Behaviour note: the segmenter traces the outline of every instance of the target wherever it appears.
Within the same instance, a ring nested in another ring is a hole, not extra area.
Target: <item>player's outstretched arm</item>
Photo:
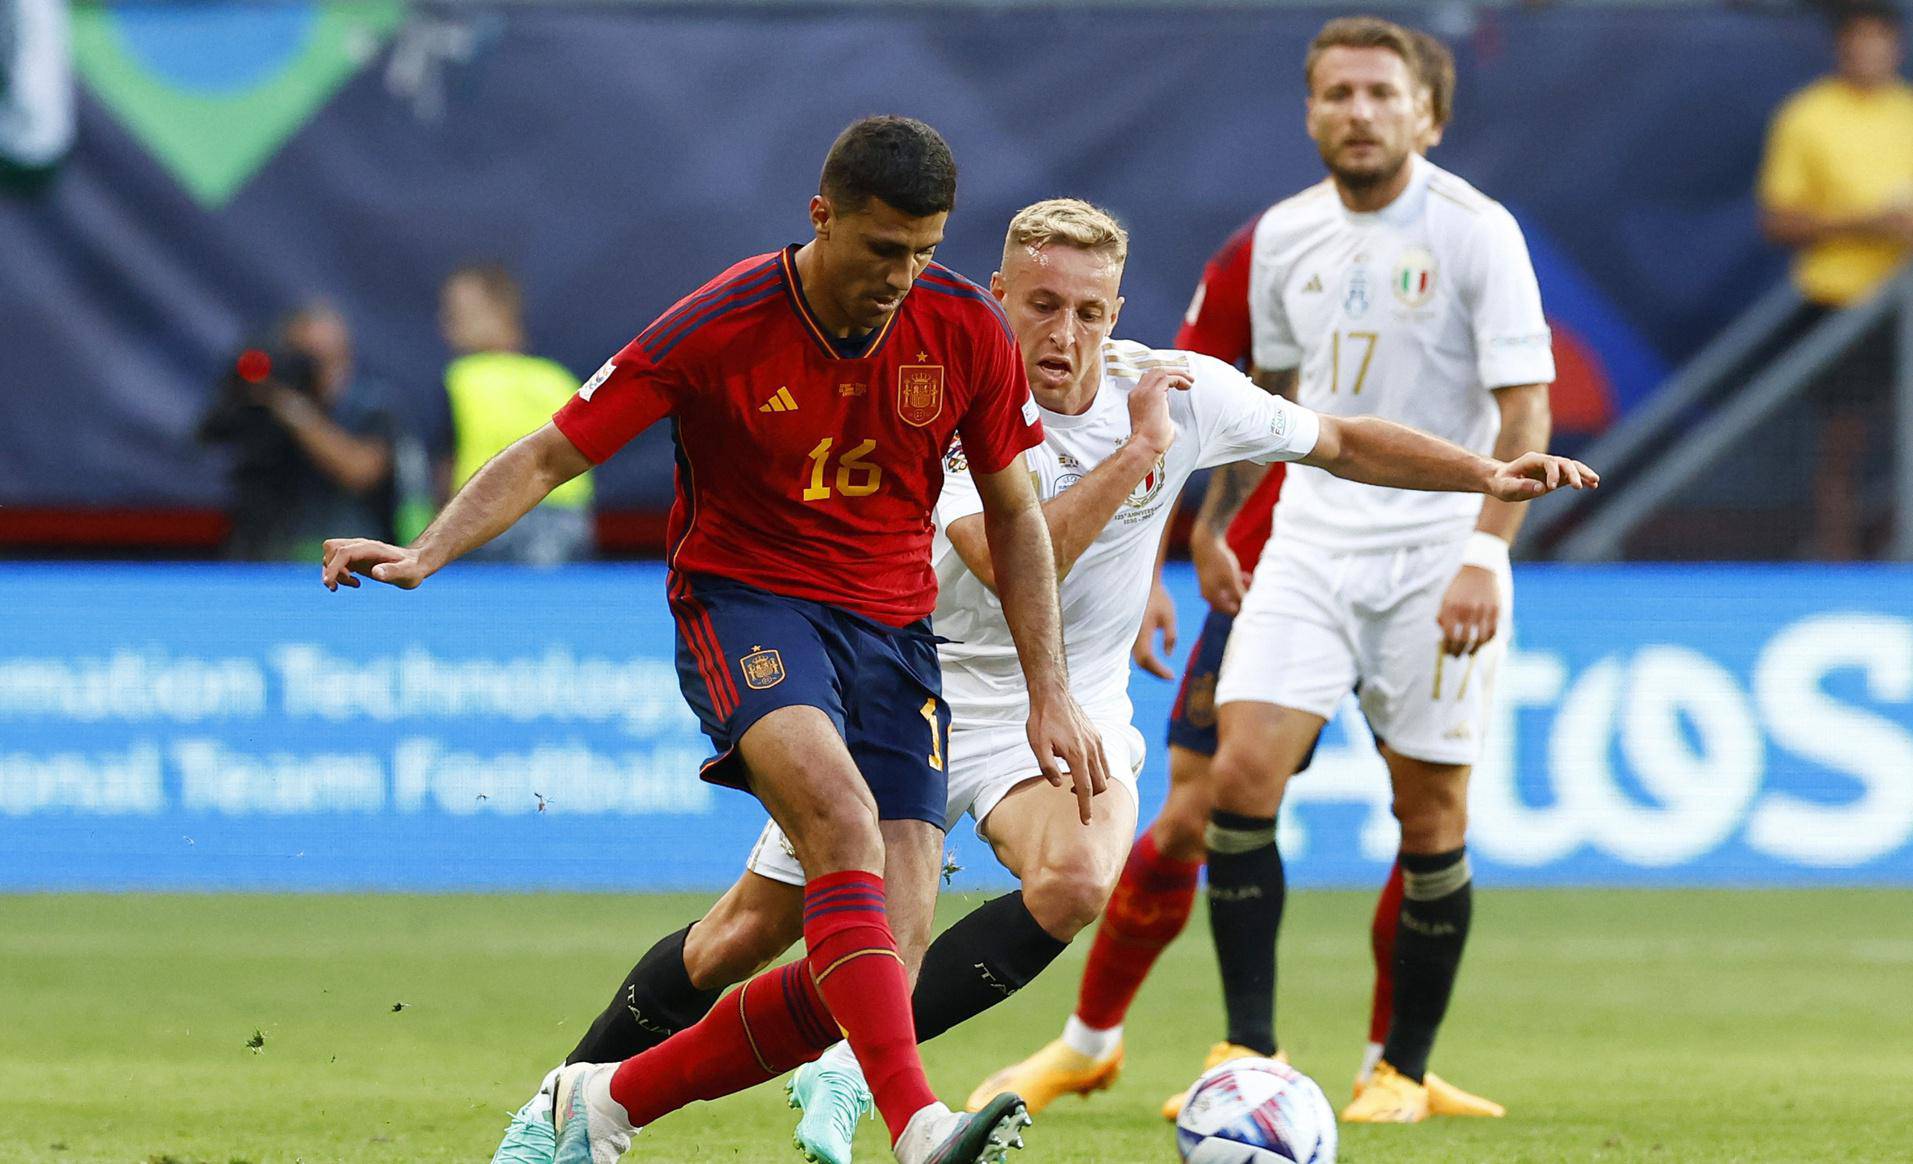
[[[1335,417],[1321,414],[1318,444],[1300,461],[1346,479],[1387,487],[1428,491],[1475,492],[1503,502],[1526,502],[1560,488],[1597,488],[1601,479],[1591,468],[1573,459],[1532,452],[1506,462],[1474,453],[1441,438],[1377,417]]]
[[[1021,456],[994,473],[974,473],[974,479],[984,510],[984,528],[998,592],[1028,686],[1030,701],[1029,739],[1044,777],[1059,788],[1066,784],[1058,758],[1069,768],[1068,782],[1078,798],[1080,819],[1086,824],[1092,819],[1091,800],[1107,788],[1107,766],[1098,733],[1068,692],[1056,569],[1046,521]]]
[[[588,470],[592,463],[553,424],[547,424],[503,450],[472,477],[410,548],[365,539],[330,539],[325,542],[321,582],[329,589],[359,586],[358,576],[411,590],[449,562],[498,536],[545,498],[552,490]]]

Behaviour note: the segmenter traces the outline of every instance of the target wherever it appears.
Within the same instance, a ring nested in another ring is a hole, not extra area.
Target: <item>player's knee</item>
[[[1026,908],[1045,932],[1062,941],[1068,941],[1095,922],[1107,902],[1119,870],[1098,868],[1094,861],[1085,857],[1064,859],[1047,864],[1030,876],[1024,878],[1023,891]]]
[[[1445,783],[1419,789],[1411,796],[1398,798],[1395,811],[1401,827],[1401,844],[1404,851],[1428,853],[1446,852],[1464,845],[1467,826],[1467,810],[1465,788],[1459,785],[1450,788]]]
[[[1171,860],[1190,861],[1202,859],[1206,852],[1205,832],[1208,815],[1208,798],[1192,797],[1172,798],[1151,828],[1158,852]]]
[[[875,804],[867,798],[840,801],[821,801],[807,805],[782,824],[807,874],[812,877],[853,869],[880,871],[884,868],[884,845]]]
[[[1287,774],[1268,764],[1265,759],[1241,747],[1230,747],[1226,743],[1218,752],[1211,769],[1214,808],[1242,815],[1273,816],[1280,805]]]
[[[791,940],[781,923],[752,910],[710,914],[693,927],[685,939],[684,960],[687,974],[694,986],[701,990],[718,989],[744,980],[772,961],[790,945]]]

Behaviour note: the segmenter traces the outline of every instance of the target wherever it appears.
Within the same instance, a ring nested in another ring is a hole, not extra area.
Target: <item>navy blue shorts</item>
[[[1181,685],[1171,711],[1168,730],[1168,745],[1213,757],[1217,749],[1217,712],[1215,698],[1217,680],[1233,622],[1233,616],[1211,608],[1189,655]],[[1306,770],[1312,761],[1316,744],[1313,744],[1296,771]]]
[[[677,626],[676,660],[682,693],[718,752],[700,769],[703,780],[749,791],[748,775],[736,745],[762,716],[786,706],[814,706],[831,718],[875,799],[881,820],[916,819],[943,826],[947,809],[947,754],[950,713],[943,699],[936,646],[928,618],[898,629],[826,604],[781,596],[723,579],[672,574],[669,595]]]
[[[1212,757],[1217,749],[1217,717],[1215,695],[1217,679],[1233,621],[1233,616],[1211,608],[1189,654],[1180,688],[1170,713],[1167,744]]]

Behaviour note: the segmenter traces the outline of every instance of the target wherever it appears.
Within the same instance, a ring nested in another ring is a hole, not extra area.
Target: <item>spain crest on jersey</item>
[[[899,368],[897,407],[899,416],[911,426],[924,427],[935,421],[942,411],[944,392],[944,367],[939,365],[904,365]]]
[[[786,673],[780,654],[776,649],[757,649],[752,653],[742,657],[739,662],[747,686],[755,690],[764,690],[775,686],[784,680]]]

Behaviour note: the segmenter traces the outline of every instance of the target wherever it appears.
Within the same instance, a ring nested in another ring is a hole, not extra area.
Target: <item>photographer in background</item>
[[[287,317],[270,349],[249,348],[234,361],[219,398],[201,425],[201,441],[234,447],[232,529],[226,550],[230,558],[254,561],[317,560],[322,539],[348,529],[373,538],[391,537],[393,427],[378,398],[354,380],[351,336],[344,318],[328,304],[314,301]]]

